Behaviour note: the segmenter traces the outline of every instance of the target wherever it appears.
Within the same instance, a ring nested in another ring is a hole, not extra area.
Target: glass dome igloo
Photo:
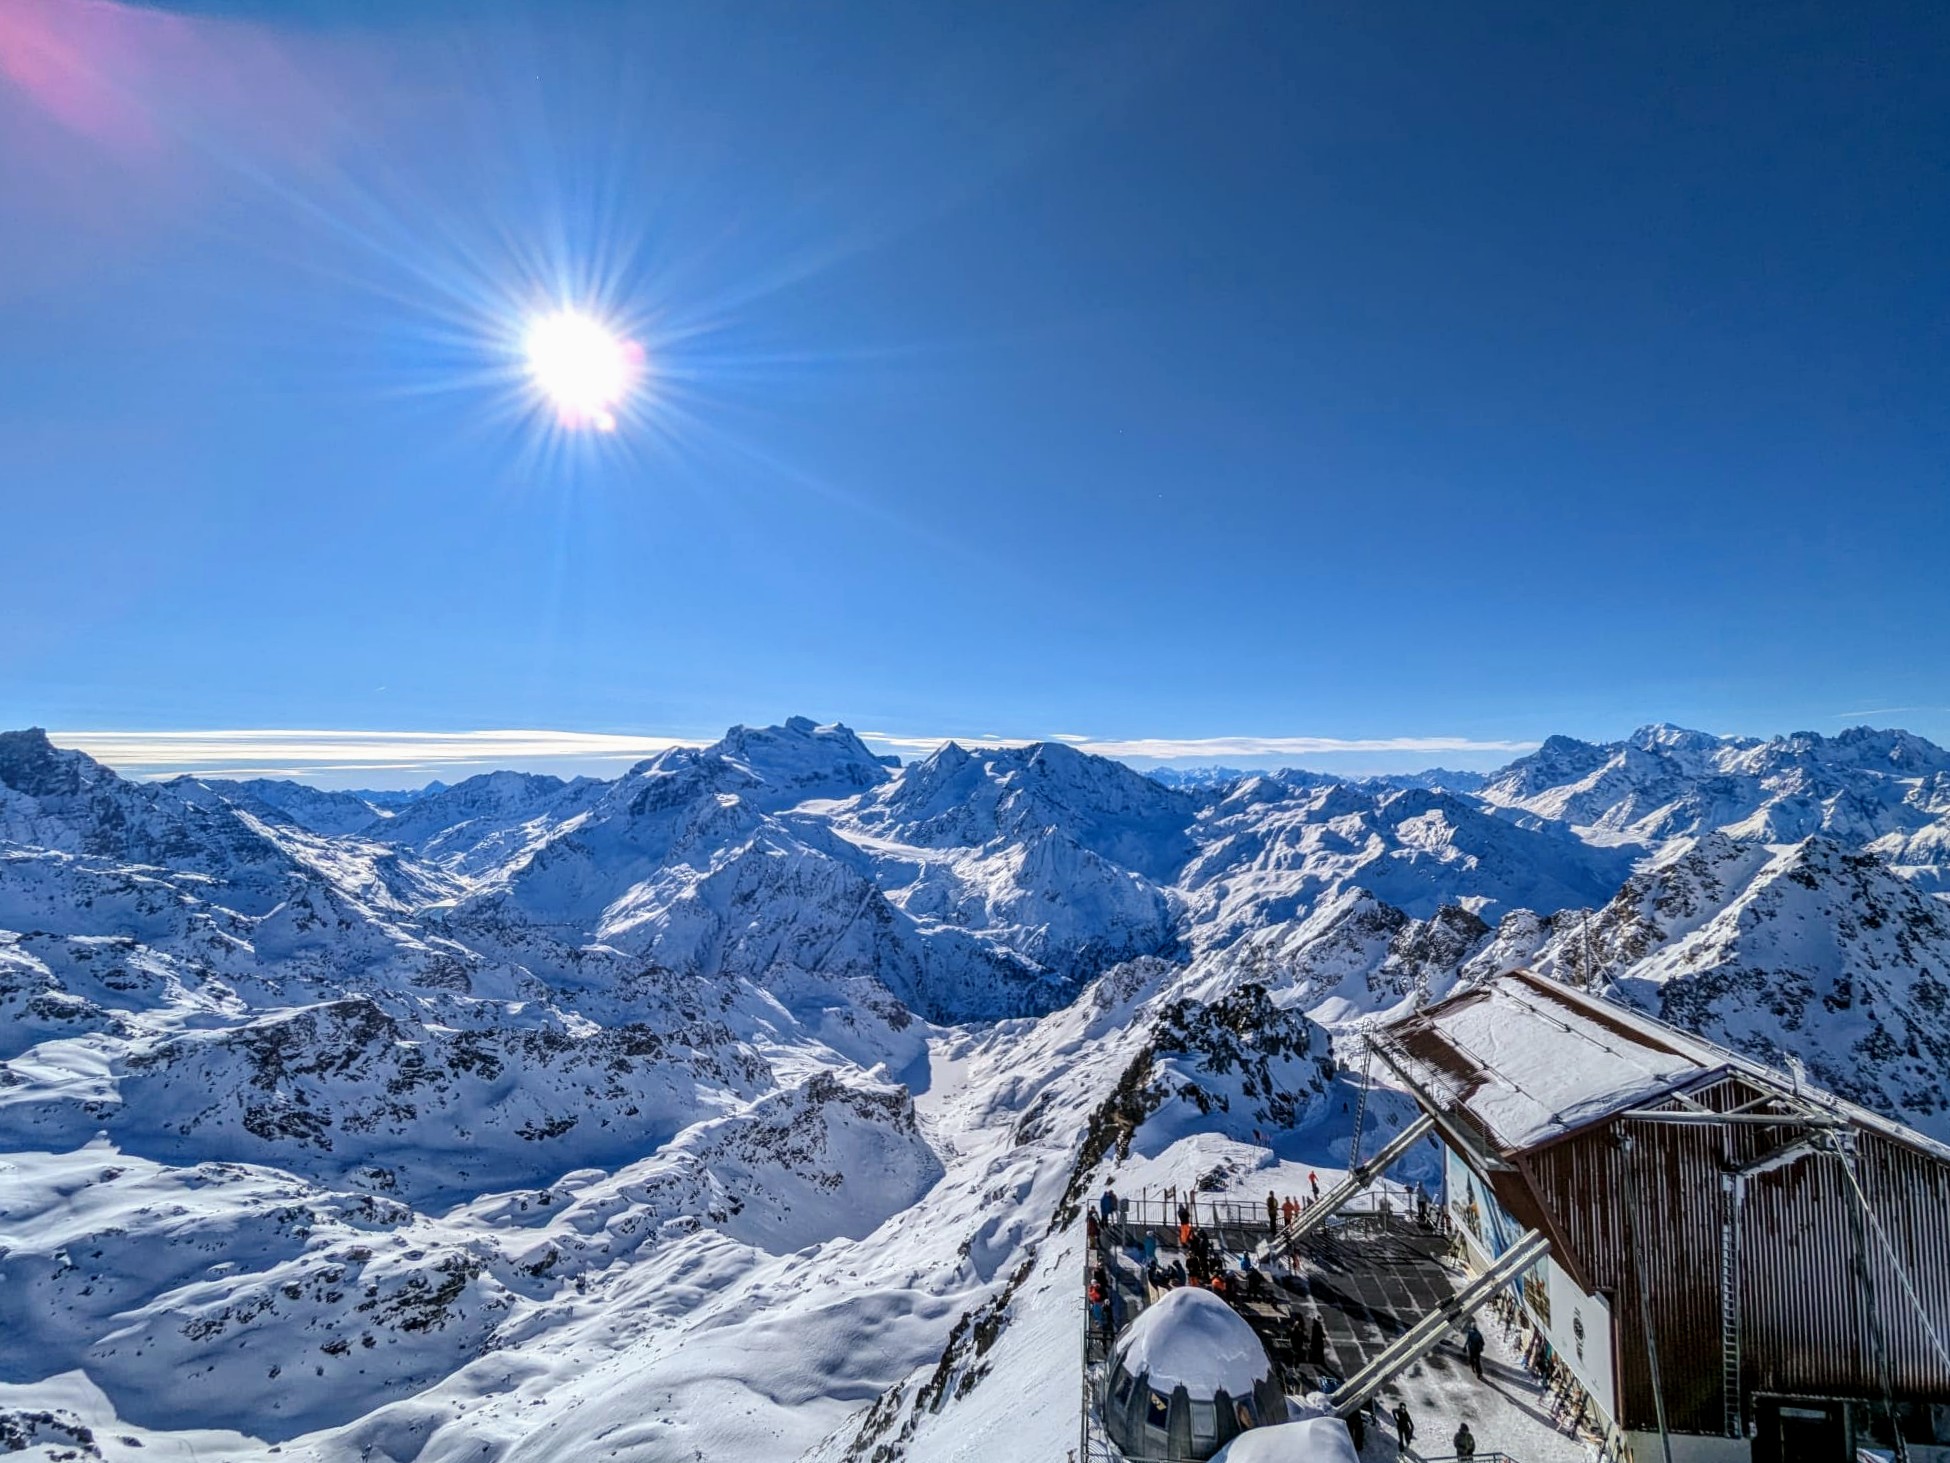
[[[1287,1404],[1276,1367],[1249,1324],[1213,1293],[1194,1286],[1171,1290],[1135,1320],[1113,1347],[1102,1407],[1104,1425],[1112,1441],[1128,1456],[1141,1459],[1204,1460],[1244,1429],[1286,1420]]]

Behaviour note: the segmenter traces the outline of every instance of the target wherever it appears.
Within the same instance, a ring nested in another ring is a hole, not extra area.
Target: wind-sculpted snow
[[[1239,1181],[1254,1197],[1346,1152],[1355,1075],[1334,1068],[1329,1039],[1517,965],[1592,985],[1939,1134],[1950,1121],[1950,904],[1950,755],[1901,732],[1731,740],[1660,726],[1607,746],[1556,738],[1484,782],[1444,773],[1357,781],[1301,772],[1182,779],[1177,788],[1064,745],[943,750],[903,770],[884,765],[846,727],[797,719],[650,758],[609,781],[495,773],[407,797],[192,779],[136,784],[31,732],[0,737],[0,1420],[37,1441],[118,1438],[210,1459],[445,1460],[1058,1458],[1076,1420],[1075,1213],[1107,1176],[1184,1189]]]

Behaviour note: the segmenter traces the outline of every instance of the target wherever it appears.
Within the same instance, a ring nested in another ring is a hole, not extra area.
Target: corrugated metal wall
[[[1639,1209],[1638,1239],[1658,1345],[1669,1427],[1676,1432],[1723,1432],[1720,1249],[1728,1202],[1722,1174],[1804,1138],[1803,1129],[1766,1126],[1688,1126],[1614,1120],[1529,1155],[1521,1165],[1593,1287],[1612,1294],[1622,1424],[1641,1429],[1655,1426],[1648,1365],[1624,1231],[1626,1153],[1616,1143],[1621,1126],[1630,1129]],[[1816,1151],[1747,1177],[1740,1229],[1742,1391],[1879,1397],[1867,1308],[1858,1278],[1846,1180],[1834,1154]],[[1950,1341],[1950,1164],[1869,1130],[1856,1129],[1856,1163],[1867,1196],[1938,1335]],[[1898,1398],[1950,1400],[1950,1374],[1872,1228],[1866,1234],[1870,1270]],[[1736,1077],[1691,1095],[1704,1105],[1724,1109],[1764,1094]]]

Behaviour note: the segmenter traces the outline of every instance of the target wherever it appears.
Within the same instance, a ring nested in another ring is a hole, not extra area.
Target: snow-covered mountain
[[[1417,788],[1397,790],[1338,783],[1294,792],[1272,779],[1254,779],[1235,787],[1200,820],[1201,848],[1182,878],[1195,897],[1194,927],[1203,944],[1227,943],[1249,932],[1288,921],[1350,889],[1362,888],[1412,914],[1424,917],[1451,903],[1490,915],[1515,906],[1548,909],[1604,896],[1625,876],[1638,849],[1597,847],[1552,824],[1527,826],[1502,818],[1463,796]]]
[[[1473,793],[1488,783],[1489,773],[1435,767],[1418,772],[1347,777],[1302,769],[1286,768],[1270,772],[1252,771],[1218,765],[1205,765],[1184,768],[1164,767],[1149,769],[1146,775],[1169,787],[1192,790],[1224,788],[1254,777],[1265,777],[1296,789],[1315,787],[1335,782],[1351,782],[1365,787],[1401,789],[1416,788]]]
[[[269,820],[291,822],[311,832],[334,836],[358,833],[391,815],[394,809],[363,794],[316,788],[288,780],[264,778],[246,780],[182,777],[165,784],[185,797],[214,796]]]
[[[497,772],[409,795],[332,794],[269,780],[132,782],[33,731],[0,735],[0,1434],[71,1446],[98,1435],[215,1458],[372,1459],[634,1459],[1059,1457],[1076,1424],[1075,1210],[1108,1173],[1134,1186],[1256,1185],[1345,1161],[1353,1084],[1331,1056],[1335,1036],[1519,964],[1607,992],[1947,1138],[1950,1132],[1950,754],[1899,731],[1731,739],[1655,726],[1611,745],[1555,738],[1500,772],[1349,780],[1298,772],[1163,780],[1060,744],[943,749],[907,767],[889,767],[844,727],[797,719],[654,757],[609,780]]]
[[[53,747],[43,731],[0,732],[0,841],[12,846],[67,853],[127,866],[149,866],[196,879],[235,908],[258,912],[274,904],[299,870],[294,861],[246,817],[229,806],[186,796],[172,786],[129,782],[81,753]]]
[[[1622,742],[1597,745],[1557,736],[1495,775],[1479,792],[1486,804],[1610,836],[1644,842],[1718,829],[1737,837],[1787,843],[1820,832],[1858,845],[1882,840],[1882,852],[1898,855],[1919,832],[1941,825],[1950,808],[1950,753],[1908,733],[1859,727],[1828,737],[1809,732],[1763,741],[1655,725],[1641,729]]]
[[[1717,833],[1680,841],[1652,860],[1604,907],[1552,934],[1518,959],[1535,970],[1594,987],[1764,1062],[1802,1064],[1816,1084],[1940,1136],[1950,1136],[1950,907],[1893,873],[1877,856],[1816,834],[1784,848],[1736,841]]]
[[[386,816],[376,816],[356,831],[463,877],[479,876],[518,860],[598,797],[606,784],[590,777],[566,781],[549,775],[501,771],[483,774],[423,796]]]

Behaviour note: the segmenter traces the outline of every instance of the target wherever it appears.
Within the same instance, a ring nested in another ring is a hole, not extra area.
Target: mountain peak
[[[780,725],[766,727],[732,726],[719,741],[695,754],[700,766],[725,765],[754,780],[756,787],[732,789],[774,811],[808,800],[850,797],[888,781],[892,770],[868,749],[853,730],[840,721],[823,726],[804,716],[791,716]]]
[[[80,752],[56,747],[42,728],[35,727],[0,733],[0,785],[31,797],[71,796],[88,783],[100,780],[119,780],[113,772]]]
[[[1636,729],[1627,740],[1631,744],[1647,750],[1658,748],[1715,749],[1722,745],[1725,739],[1713,734],[1683,727],[1670,723],[1651,723]]]

